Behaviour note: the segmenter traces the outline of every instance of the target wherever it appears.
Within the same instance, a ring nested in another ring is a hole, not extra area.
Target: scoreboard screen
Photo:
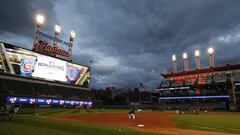
[[[8,63],[7,65],[9,69],[13,69],[14,74],[17,74],[22,76],[29,77],[38,78],[53,81],[58,81],[73,84],[79,85],[83,86],[83,84],[87,84],[88,85],[90,81],[90,71],[89,67],[77,64],[61,59],[41,54],[22,48],[8,44],[4,44],[4,49],[6,50],[2,51],[5,53],[4,63]],[[1,69],[5,66],[0,66]],[[0,57],[0,61],[2,61],[1,59]]]

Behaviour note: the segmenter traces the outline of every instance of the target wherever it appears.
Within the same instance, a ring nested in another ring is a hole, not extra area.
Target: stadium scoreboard
[[[82,86],[87,84],[87,86],[88,86],[90,79],[90,71],[89,67],[73,63],[68,61],[53,57],[45,55],[35,52],[19,47],[12,45],[4,43],[1,46],[1,50],[0,65],[1,71],[7,71],[6,68],[11,69],[13,70],[9,73],[11,73],[27,77],[30,77],[43,79],[51,81],[58,81],[66,83],[78,85]]]

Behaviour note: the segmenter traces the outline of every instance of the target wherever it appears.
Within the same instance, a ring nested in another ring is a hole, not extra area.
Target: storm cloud
[[[91,87],[96,88],[103,88],[109,85],[122,88],[129,88],[139,87],[139,83],[142,82],[146,88],[157,88],[162,78],[159,73],[166,71],[171,71],[171,58],[172,54],[176,54],[178,59],[178,64],[179,70],[182,70],[182,53],[185,52],[189,53],[191,68],[194,68],[194,60],[193,53],[195,49],[201,50],[201,62],[202,66],[208,66],[208,59],[206,50],[210,46],[214,47],[216,54],[216,64],[225,64],[239,61],[240,25],[240,1],[236,0],[227,1],[221,0],[203,0],[199,1],[185,0],[118,0],[114,1],[110,0],[71,0],[67,1],[63,0],[51,1],[25,1],[12,0],[8,1],[1,1],[0,10],[0,15],[3,19],[0,23],[0,36],[8,41],[13,41],[23,46],[31,48],[27,42],[31,42],[34,25],[34,15],[38,12],[42,12],[48,16],[45,24],[43,30],[50,32],[54,23],[60,23],[63,30],[61,37],[66,39],[70,30],[75,30],[77,34],[73,49],[73,60],[92,67],[92,78]]]

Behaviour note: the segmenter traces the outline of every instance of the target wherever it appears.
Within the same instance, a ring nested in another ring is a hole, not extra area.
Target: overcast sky
[[[73,58],[75,62],[91,66],[92,70],[91,87],[96,88],[103,88],[107,86],[114,86],[118,88],[131,88],[138,87],[141,81],[146,88],[157,88],[162,79],[160,75],[161,72],[172,70],[171,60],[172,54],[176,54],[178,61],[178,68],[182,71],[182,53],[187,52],[190,58],[190,67],[194,68],[194,50],[199,49],[201,53],[201,66],[208,66],[208,59],[206,50],[210,46],[214,47],[216,54],[215,60],[216,65],[239,62],[240,50],[240,0],[139,0],[0,0],[0,39],[31,49],[34,30],[34,18],[37,13],[43,13],[46,17],[46,21],[42,28],[42,31],[49,34],[53,33],[54,24],[59,23],[62,27],[60,38],[64,40],[68,40],[68,34],[70,30],[75,30],[77,35],[73,49]],[[94,63],[89,63],[91,59]]]

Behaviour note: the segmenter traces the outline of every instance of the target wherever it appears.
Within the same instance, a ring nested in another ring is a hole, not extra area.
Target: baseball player
[[[134,110],[135,112],[135,108],[131,108],[133,109],[128,113],[128,118],[131,119],[132,118],[134,120],[136,116],[135,115]]]
[[[142,111],[142,109],[138,107],[137,110],[138,113]]]

